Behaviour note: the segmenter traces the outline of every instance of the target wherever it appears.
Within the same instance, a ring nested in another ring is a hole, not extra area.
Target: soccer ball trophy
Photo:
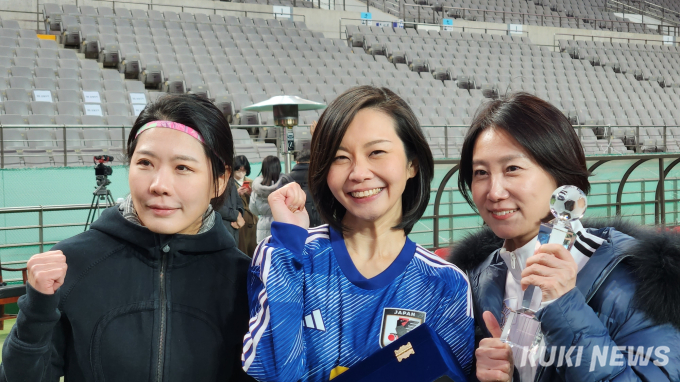
[[[549,222],[540,224],[538,240],[541,244],[556,243],[562,244],[569,251],[576,240],[576,236],[571,226],[571,222],[578,220],[584,215],[587,207],[587,198],[584,192],[575,186],[568,185],[557,188],[551,196],[550,209],[555,218]],[[538,359],[543,336],[540,323],[535,317],[536,311],[529,308],[536,286],[530,284],[524,293],[521,308],[517,310],[511,310],[507,317],[500,339],[511,346],[515,363],[519,364],[522,357],[527,356],[534,360]]]

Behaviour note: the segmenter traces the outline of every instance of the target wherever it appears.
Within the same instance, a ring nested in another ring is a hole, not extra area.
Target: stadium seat
[[[25,149],[22,153],[22,158],[26,167],[51,167],[53,163],[51,157],[46,150],[40,149]]]
[[[110,116],[124,116],[126,117],[130,115],[130,110],[129,106],[125,103],[112,103],[110,102],[106,104],[106,114]]]
[[[84,142],[86,147],[110,147],[111,143],[109,139],[107,129],[101,128],[84,128],[82,132]],[[95,123],[90,126],[102,125],[104,124],[103,119],[95,118]]]
[[[40,115],[32,114],[34,115],[29,115],[27,119],[29,125],[33,126],[44,125],[55,125],[54,117],[53,116],[45,115]]]
[[[23,101],[10,100],[3,102],[4,110],[5,114],[13,115],[28,116],[29,114],[29,102]]]
[[[76,102],[72,101],[60,101],[56,103],[57,111],[60,116],[64,115],[67,116],[78,116],[78,117],[82,115],[80,104]]]
[[[50,102],[42,102],[39,101],[35,102],[31,102],[30,105],[32,113],[42,115],[52,116],[56,115],[55,104]]]
[[[102,126],[107,125],[106,121],[105,120],[102,116],[92,115],[85,115],[81,116],[81,124],[84,126]],[[91,131],[93,129],[83,129],[83,132],[87,131]]]
[[[28,143],[26,140],[26,129],[9,128],[3,127],[3,145],[5,150],[22,150],[28,147]],[[27,122],[23,117],[14,115],[0,115],[0,125],[7,126],[13,126],[22,125]]]
[[[32,128],[26,131],[26,135],[29,147],[36,149],[47,149],[51,150],[57,148],[56,141],[52,133],[52,129],[40,128]]]

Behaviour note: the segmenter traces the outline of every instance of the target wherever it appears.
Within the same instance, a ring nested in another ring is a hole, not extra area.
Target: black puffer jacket
[[[654,230],[616,219],[612,221],[585,220],[584,227],[602,227],[588,229],[589,233],[605,240],[579,272],[576,279],[576,287],[537,313],[547,346],[545,359],[554,361],[538,366],[535,381],[545,382],[564,381],[569,382],[614,381],[618,382],[649,381],[680,381],[680,273],[680,234]],[[504,243],[486,226],[455,244],[449,260],[468,274],[472,291],[475,320],[476,342],[491,336],[482,318],[483,311],[490,311],[500,321],[508,269],[498,250]],[[618,358],[607,351],[616,347],[623,356]],[[567,356],[560,349],[579,349]],[[596,356],[604,352],[609,356],[602,358]],[[516,369],[514,381],[519,381],[519,376]],[[642,353],[648,360],[642,361]]]
[[[20,313],[17,322],[3,345],[3,363],[0,367],[0,381],[19,382],[57,381],[62,374],[67,381],[96,381],[119,382],[152,381],[252,381],[241,369],[242,339],[247,330],[249,317],[246,287],[246,277],[249,259],[234,247],[233,239],[227,233],[218,214],[211,230],[198,235],[159,235],[125,220],[114,206],[106,210],[87,232],[61,242],[53,248],[64,252],[67,259],[68,269],[64,285],[53,296],[43,295],[28,286],[27,294],[19,300]]]

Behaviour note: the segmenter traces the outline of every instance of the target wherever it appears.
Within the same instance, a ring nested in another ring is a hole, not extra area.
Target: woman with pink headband
[[[119,205],[105,210],[89,231],[58,243],[51,251],[35,255],[28,261],[27,294],[19,299],[20,311],[16,323],[4,344],[0,381],[58,381],[62,375],[68,381],[252,381],[241,369],[241,345],[249,320],[246,278],[249,258],[240,252],[215,211],[223,204],[233,161],[233,142],[228,123],[221,112],[209,101],[196,96],[176,95],[163,97],[143,110],[132,128],[127,144],[130,195]]]

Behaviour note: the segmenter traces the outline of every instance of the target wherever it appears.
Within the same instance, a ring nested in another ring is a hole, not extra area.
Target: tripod
[[[112,182],[110,182],[105,175],[97,175],[97,186],[94,192],[92,200],[85,226],[84,231],[87,231],[88,227],[94,222],[99,214],[99,209],[103,207],[107,208],[115,205],[111,192],[105,187]],[[100,201],[104,201],[104,203],[100,207]]]

